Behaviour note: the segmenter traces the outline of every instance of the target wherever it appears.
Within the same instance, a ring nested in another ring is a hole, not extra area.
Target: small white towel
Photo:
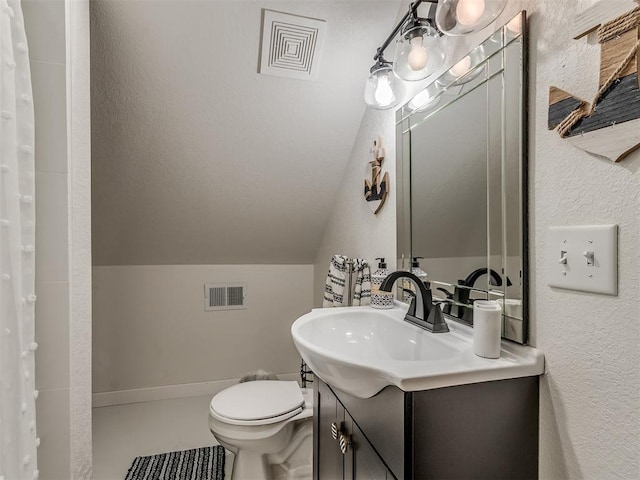
[[[325,290],[323,300],[323,307],[338,307],[342,306],[344,298],[344,293],[347,271],[347,261],[349,260],[346,256],[340,255],[334,255],[330,263],[327,277],[325,285]]]
[[[355,258],[357,259],[353,259],[354,266],[354,270],[356,273],[356,281],[353,302],[353,306],[360,306],[369,305],[371,300],[371,272],[368,263],[363,259]]]

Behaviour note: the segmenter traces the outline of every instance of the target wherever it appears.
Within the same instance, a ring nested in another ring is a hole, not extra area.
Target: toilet
[[[273,480],[312,479],[312,391],[302,391],[297,382],[291,381],[257,380],[238,384],[221,391],[210,402],[209,423],[210,430],[221,445],[235,454],[232,475],[233,480]]]

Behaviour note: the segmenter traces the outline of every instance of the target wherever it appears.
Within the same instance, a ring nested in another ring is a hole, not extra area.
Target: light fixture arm
[[[423,3],[428,3],[437,4],[439,0],[416,0],[410,5],[409,9],[391,33],[383,43],[377,50],[373,58],[376,62],[377,61],[382,58],[385,50],[401,30],[408,20],[412,17],[417,17],[417,10],[419,6]]]
[[[370,69],[370,73],[373,73],[381,68],[386,67],[391,67],[392,63],[392,62],[387,61],[381,53],[378,57],[378,55],[375,56],[377,57],[376,62]]]

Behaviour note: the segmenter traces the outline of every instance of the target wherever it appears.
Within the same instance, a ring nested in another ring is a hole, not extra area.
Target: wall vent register
[[[247,283],[228,283],[226,284],[204,284],[204,292],[205,300],[204,305],[205,311],[247,309],[246,301]]]

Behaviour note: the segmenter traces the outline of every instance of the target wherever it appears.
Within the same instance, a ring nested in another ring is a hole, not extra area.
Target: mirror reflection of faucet
[[[453,293],[443,288],[437,288],[445,294],[446,298],[443,302],[447,302],[443,307],[443,312],[469,322],[473,322],[473,311],[471,307],[474,299],[470,299],[470,295],[473,290],[485,291],[474,288],[479,278],[486,274],[489,274],[489,284],[493,286],[503,286],[502,276],[494,270],[484,267],[476,269],[472,272],[463,280],[458,280],[458,285],[454,287]],[[507,287],[513,284],[507,276]]]
[[[452,293],[444,288],[438,286],[437,290],[443,292],[445,295],[445,299],[437,301],[442,304],[442,309],[444,314],[450,314],[453,302],[453,293]]]

